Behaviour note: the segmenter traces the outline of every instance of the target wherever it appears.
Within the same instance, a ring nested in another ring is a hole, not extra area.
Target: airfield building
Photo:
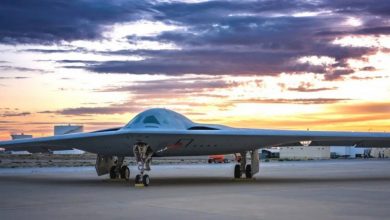
[[[287,146],[289,147],[284,147],[267,149],[268,152],[277,151],[279,152],[278,158],[283,159],[299,160],[316,159],[344,158],[366,158],[370,156],[371,149],[363,148],[359,148],[348,146],[344,147],[322,146],[311,146],[307,147],[303,146]],[[377,150],[373,150],[370,157],[378,157],[379,155],[382,157],[386,157],[386,155],[390,156],[390,150],[379,149]],[[272,158],[271,156],[267,158]]]
[[[280,150],[280,158],[283,159],[305,160],[310,159],[329,159],[330,157],[330,147],[323,147],[325,146],[318,147],[312,146],[308,147],[300,146],[295,146],[291,147],[281,147]]]

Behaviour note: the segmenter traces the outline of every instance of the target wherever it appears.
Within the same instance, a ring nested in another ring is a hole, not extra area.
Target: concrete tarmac
[[[263,219],[267,220],[278,219],[302,220],[357,219],[390,219],[390,160],[330,160],[327,161],[277,162],[263,163],[255,181],[236,181],[232,179],[233,171],[233,164],[153,165],[151,174],[151,186],[143,188],[136,188],[133,181],[108,180],[106,176],[97,178],[93,167],[65,168],[26,168],[0,169],[0,220],[17,219],[43,220],[48,219],[163,219],[225,219]],[[131,174],[134,178],[135,167],[131,167]]]

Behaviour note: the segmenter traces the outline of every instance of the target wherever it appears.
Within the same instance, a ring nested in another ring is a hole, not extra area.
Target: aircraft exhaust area
[[[235,164],[195,164],[155,165],[150,173],[154,183],[149,187],[140,188],[134,187],[134,182],[132,178],[127,182],[123,180],[109,180],[107,176],[97,177],[93,167],[4,168],[0,169],[0,219],[168,219],[337,219],[388,219],[390,214],[390,168],[390,159],[374,160],[346,160],[300,161],[261,163],[260,173],[255,176],[256,180],[248,181],[233,181],[232,174]],[[136,172],[136,167],[131,166],[131,176]]]

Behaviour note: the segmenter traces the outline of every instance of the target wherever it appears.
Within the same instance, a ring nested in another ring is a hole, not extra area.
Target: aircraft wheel
[[[251,166],[249,163],[247,166],[246,164],[245,171],[246,178],[252,178]]]
[[[142,184],[143,182],[144,186],[148,186],[150,183],[150,179],[148,175],[146,173],[142,178]]]
[[[122,166],[120,171],[120,175],[122,179],[129,180],[130,176],[130,169],[126,166]]]
[[[137,184],[141,183],[141,175],[139,174],[137,174],[135,178],[135,184]]]
[[[241,169],[239,164],[236,164],[234,170],[234,178],[241,178],[242,172],[241,174]]]
[[[116,179],[117,178],[116,167],[117,166],[112,166],[109,173],[110,177],[110,179]]]

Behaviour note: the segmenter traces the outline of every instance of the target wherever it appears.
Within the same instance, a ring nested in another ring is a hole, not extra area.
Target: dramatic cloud
[[[5,1],[0,4],[0,14],[5,18],[0,20],[1,29],[0,34],[0,42],[13,44],[22,43],[35,43],[42,44],[78,40],[101,40],[109,37],[101,35],[114,25],[143,20],[181,27],[182,28],[159,32],[155,35],[144,35],[131,32],[126,37],[126,29],[119,33],[126,38],[120,40],[136,45],[147,42],[175,44],[176,50],[156,50],[150,49],[116,50],[112,49],[101,51],[97,48],[79,47],[50,49],[32,48],[24,50],[28,52],[49,53],[91,53],[109,56],[117,55],[126,56],[136,56],[142,58],[135,60],[86,61],[80,60],[64,60],[60,62],[68,68],[79,68],[101,73],[156,74],[174,75],[195,74],[224,75],[277,75],[283,72],[295,74],[311,72],[323,75],[325,80],[338,80],[357,71],[346,62],[352,58],[358,59],[365,55],[376,53],[379,48],[367,47],[348,47],[332,43],[336,38],[354,35],[390,35],[389,20],[389,13],[385,10],[390,8],[388,1],[380,0],[374,4],[364,1],[303,1],[299,0],[267,1],[208,1],[193,3],[170,1],[108,1],[99,0],[93,1],[68,1],[60,0],[50,1],[46,0],[35,3],[24,1]],[[315,65],[308,63],[298,63],[298,59],[305,56],[332,57],[336,61],[331,65]],[[69,66],[71,62],[79,65]]]
[[[130,40],[145,40],[169,43],[179,46],[180,50],[135,50],[109,51],[110,55],[136,55],[146,58],[139,61],[113,61],[89,63],[85,63],[87,69],[94,72],[107,73],[152,74],[181,75],[191,73],[197,74],[224,75],[277,75],[283,72],[294,73],[312,72],[324,75],[324,80],[337,80],[356,71],[348,65],[347,60],[352,58],[359,59],[364,55],[373,54],[379,49],[366,47],[347,47],[333,44],[334,39],[341,36],[354,34],[365,35],[388,34],[388,27],[383,26],[386,22],[372,16],[357,14],[368,8],[372,14],[378,10],[370,5],[360,2],[345,4],[335,4],[327,2],[286,1],[282,3],[269,1],[249,2],[205,2],[193,4],[173,2],[157,4],[155,8],[160,12],[155,18],[164,22],[178,24],[187,28],[179,30],[166,31],[156,36],[138,37]],[[327,56],[335,59],[335,63],[330,66],[296,62],[302,56]],[[354,27],[339,21],[347,21],[354,13],[363,20],[360,27]],[[299,12],[316,11],[316,16],[299,16]],[[385,5],[385,1],[378,4]]]
[[[110,25],[114,23],[128,21],[143,18],[144,14],[144,10],[150,10],[145,6],[148,4],[137,1],[117,0],[113,1],[97,0],[92,1],[78,0],[73,1],[61,0],[45,0],[35,1],[23,0],[19,1],[5,0],[0,2],[0,42],[10,44],[26,43],[43,44],[59,42],[62,40],[68,41],[82,39],[98,39],[102,37],[101,34],[106,25]]]
[[[195,77],[193,78],[176,78],[160,80],[140,81],[133,82],[133,85],[118,87],[102,89],[101,92],[129,92],[133,94],[141,95],[154,94],[159,94],[163,93],[164,95],[172,93],[179,94],[189,94],[196,93],[207,92],[211,90],[218,89],[230,88],[239,85],[239,83],[233,82],[227,82],[223,80],[215,78],[207,78]]]

